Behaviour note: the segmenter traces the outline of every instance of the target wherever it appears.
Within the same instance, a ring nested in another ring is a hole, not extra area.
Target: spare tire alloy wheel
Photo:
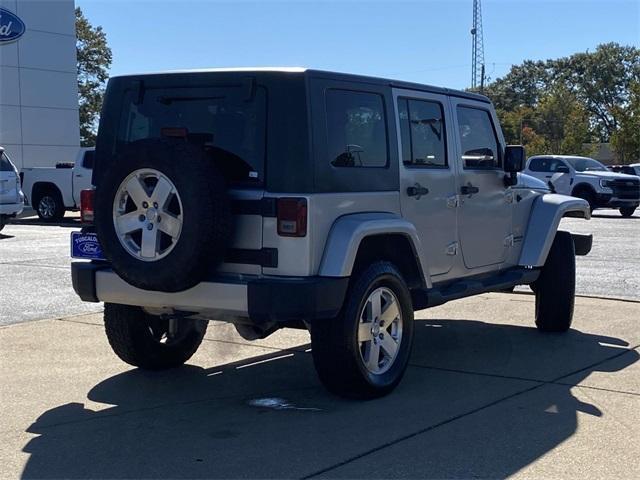
[[[385,373],[391,368],[397,356],[402,336],[402,316],[398,306],[398,301],[394,293],[386,287],[381,287],[371,292],[361,312],[361,319],[357,335],[361,358],[365,367],[371,374],[378,375]]]
[[[158,170],[150,168],[137,169],[127,176],[120,185],[114,198],[113,207],[113,223],[116,234],[123,248],[134,258],[147,262],[152,262],[160,260],[168,255],[176,245],[180,237],[183,224],[183,209],[180,196],[174,184],[168,177]]]

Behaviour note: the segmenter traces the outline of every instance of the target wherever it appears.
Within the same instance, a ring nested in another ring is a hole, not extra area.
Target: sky
[[[75,0],[92,24],[103,26],[113,53],[112,75],[195,68],[265,66],[298,66],[386,77],[460,89],[469,87],[471,79],[471,50],[472,0],[358,1],[271,1],[229,1]],[[640,47],[640,0],[482,0],[486,75],[493,80],[508,72],[511,65],[527,60],[542,60],[561,57],[594,49],[599,44],[611,41]]]

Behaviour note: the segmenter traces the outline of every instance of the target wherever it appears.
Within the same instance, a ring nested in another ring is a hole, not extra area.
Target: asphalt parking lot
[[[416,336],[409,368],[399,388],[386,398],[367,402],[346,401],[328,394],[317,380],[310,353],[308,332],[284,329],[261,341],[245,342],[230,325],[212,321],[202,346],[187,366],[164,372],[144,372],[122,363],[113,354],[104,335],[100,304],[83,304],[74,296],[69,281],[68,236],[73,227],[39,226],[27,218],[0,233],[0,322],[0,431],[0,478],[619,478],[640,479],[640,297],[640,216],[624,220],[605,210],[589,222],[567,219],[562,228],[595,234],[593,254],[578,259],[578,293],[577,301],[572,330],[564,335],[542,334],[533,327],[534,303],[531,294],[485,294],[416,313]]]
[[[124,365],[110,352],[99,313],[0,327],[0,416],[0,476],[8,478],[358,478],[640,478],[640,329],[640,303],[578,297],[573,329],[565,335],[541,334],[533,326],[534,301],[531,295],[485,294],[418,313],[413,353],[405,378],[396,390],[385,398],[367,402],[341,400],[327,393],[318,382],[309,352],[309,336],[305,331],[283,330],[264,340],[249,343],[242,340],[229,324],[211,323],[205,341],[188,366],[164,372],[146,372]]]
[[[72,290],[69,269],[69,235],[72,230],[79,228],[78,217],[68,214],[64,226],[44,226],[38,223],[35,217],[22,218],[17,224],[9,224],[0,234],[0,267],[3,273],[0,277],[0,296],[3,300],[0,310],[0,325],[32,320],[95,312],[102,309],[101,304],[90,304],[81,302]],[[576,219],[564,219],[561,228],[580,233],[594,233],[594,248],[588,256],[577,258],[577,294],[608,297],[640,301],[640,210],[631,218],[622,218],[616,210],[598,210],[591,221]],[[520,287],[518,291],[529,292],[528,287]]]

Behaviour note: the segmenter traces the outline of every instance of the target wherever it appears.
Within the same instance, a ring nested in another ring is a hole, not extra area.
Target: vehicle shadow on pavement
[[[596,214],[592,214],[592,218],[612,219],[613,220],[640,220],[640,216],[635,215],[633,216],[628,217],[624,217],[620,215],[614,215]]]
[[[30,217],[26,218],[13,219],[8,223],[13,225],[32,226],[47,226],[70,227],[82,227],[82,223],[79,217],[77,218],[70,217],[68,218],[63,218],[60,222],[45,221],[41,220],[37,217]]]
[[[571,387],[595,372],[617,372],[638,361],[638,354],[624,340],[574,331],[564,335],[547,335],[530,328],[465,320],[417,320],[414,353],[404,381],[390,396],[367,402],[344,400],[326,393],[317,381],[310,354],[301,349],[288,350],[211,368],[188,366],[170,371],[153,373],[133,369],[100,382],[87,393],[90,400],[108,405],[96,412],[78,403],[65,404],[43,413],[27,430],[36,436],[23,449],[31,455],[22,478],[230,478],[299,478],[308,476],[374,478],[437,478],[504,477],[512,474],[554,449],[576,432],[579,413],[606,418],[607,412],[574,396]],[[215,348],[215,342],[207,342],[200,348]]]

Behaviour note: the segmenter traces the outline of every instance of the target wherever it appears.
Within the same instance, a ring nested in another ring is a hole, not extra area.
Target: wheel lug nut
[[[384,336],[381,332],[379,335],[379,339],[382,340]]]
[[[161,218],[159,215],[156,219],[156,222],[159,223],[160,223],[161,219]]]
[[[154,226],[153,227],[153,223],[149,223],[147,226],[148,231],[149,230],[152,230]]]
[[[143,208],[148,208],[148,206],[149,206],[147,202],[143,202],[142,204]]]
[[[154,208],[158,208],[158,206],[157,202],[154,202],[153,205]]]
[[[145,215],[141,215],[143,214],[139,215],[139,220],[140,222],[144,222],[146,218]]]

